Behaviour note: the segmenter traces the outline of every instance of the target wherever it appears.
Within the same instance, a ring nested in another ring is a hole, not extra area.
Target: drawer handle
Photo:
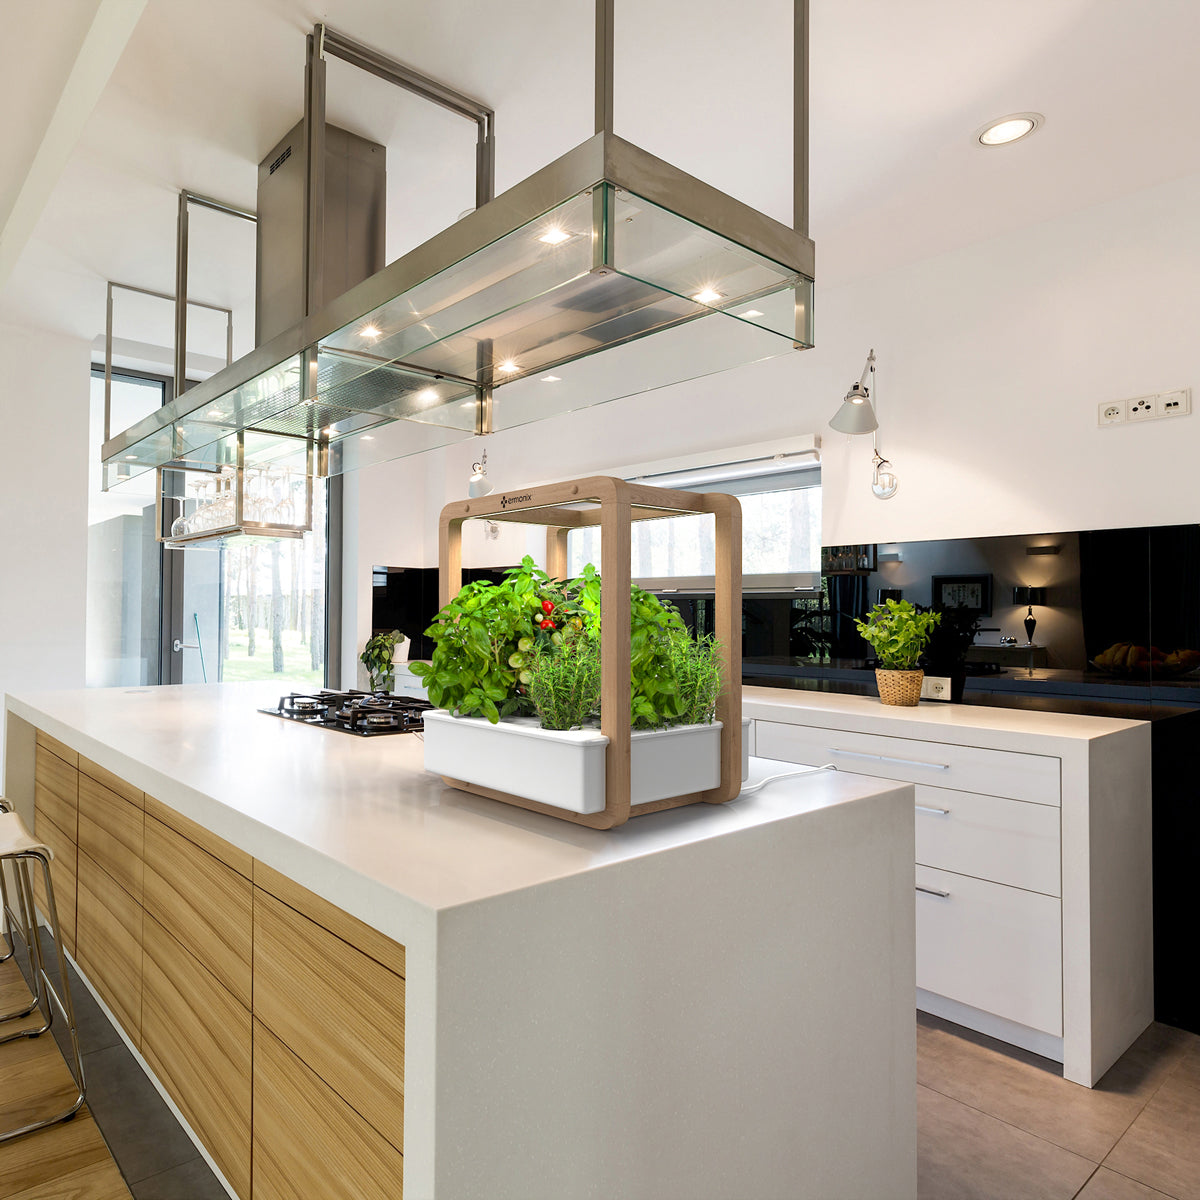
[[[938,815],[951,815],[949,809],[925,805],[919,803],[915,805],[915,810]]]
[[[951,764],[920,761],[863,752],[858,752],[833,748],[830,752],[834,754],[889,763],[940,770],[948,770]]]
[[[915,885],[917,891],[937,897],[942,898],[948,898],[950,893],[947,891],[931,888],[920,885]]]

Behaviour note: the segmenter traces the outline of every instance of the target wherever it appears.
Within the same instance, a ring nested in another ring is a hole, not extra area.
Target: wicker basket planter
[[[899,706],[915,706],[919,703],[924,673],[923,669],[905,670],[891,670],[875,669],[879,699],[885,704]]]

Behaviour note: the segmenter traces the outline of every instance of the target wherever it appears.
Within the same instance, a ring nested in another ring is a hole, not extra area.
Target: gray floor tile
[[[1200,1047],[1192,1047],[1183,1061],[1157,1092],[1105,1161],[1105,1165],[1113,1170],[1181,1200],[1200,1200]]]
[[[196,1157],[196,1149],[133,1057],[122,1044],[87,1054],[84,1059],[89,1106],[113,1155],[130,1184],[144,1180]]]
[[[228,1200],[228,1195],[202,1158],[198,1158],[130,1186],[134,1200]]]
[[[1102,1166],[1079,1194],[1077,1200],[1174,1200],[1165,1194],[1116,1173]]]
[[[1095,1169],[1095,1163],[932,1090],[918,1086],[918,1200],[1072,1200]]]
[[[1153,1094],[1200,1038],[1165,1026],[1152,1025],[1095,1088],[1088,1089],[1062,1079],[1061,1065],[922,1013],[918,1023],[918,1082],[1093,1161],[1100,1161],[1113,1148]]]

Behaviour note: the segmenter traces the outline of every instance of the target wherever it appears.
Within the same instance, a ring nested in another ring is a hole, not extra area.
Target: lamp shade
[[[853,388],[828,424],[836,431],[853,435],[870,433],[878,429],[878,422],[873,408],[864,390],[857,392]]]
[[[1046,587],[1017,586],[1013,588],[1013,605],[1046,606]]]

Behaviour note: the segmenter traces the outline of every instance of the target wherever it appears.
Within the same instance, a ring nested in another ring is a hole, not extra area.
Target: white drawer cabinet
[[[1064,1062],[1064,1077],[1091,1087],[1150,1022],[1153,1014],[1149,725],[1143,722],[959,705],[884,706],[875,698],[745,687],[742,711],[753,719],[756,756],[809,765],[835,764],[837,769],[914,784],[918,1005],[941,1016]]]
[[[916,861],[919,865],[948,870],[996,883],[1059,897],[1061,874],[1060,814],[1057,807],[962,791],[920,786],[916,787]]]
[[[759,721],[756,730],[757,756],[818,765],[831,761],[841,769],[874,776],[1019,799],[1044,804],[1060,803],[1060,760],[1040,754],[1017,753],[967,746],[765,721]]]
[[[1055,1037],[1062,1036],[1061,911],[1059,899],[959,874],[918,866],[916,872],[917,937],[916,964],[917,986]]]

